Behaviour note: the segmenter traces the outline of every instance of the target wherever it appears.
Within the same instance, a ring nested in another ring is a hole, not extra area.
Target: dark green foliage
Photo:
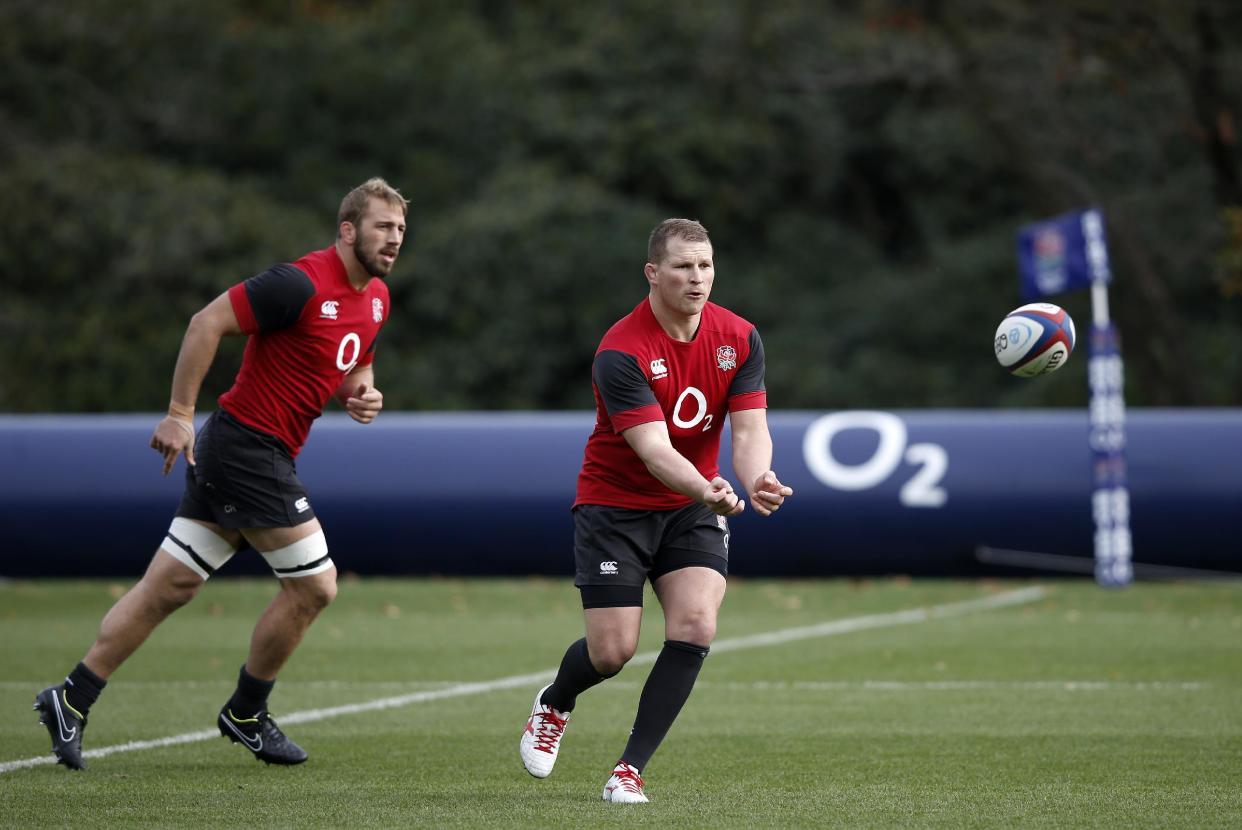
[[[376,367],[388,407],[418,409],[589,408],[589,363],[599,336],[646,293],[641,271],[648,229],[670,214],[700,218],[712,231],[718,259],[715,299],[757,322],[767,343],[771,404],[781,408],[1083,405],[1086,348],[1055,378],[1015,381],[994,365],[989,345],[996,322],[1018,302],[1013,236],[1021,223],[1093,203],[1105,211],[1114,262],[1112,309],[1124,335],[1129,402],[1139,405],[1242,404],[1242,220],[1242,163],[1236,133],[1242,99],[1242,10],[1223,0],[1118,5],[1089,0],[1052,4],[1005,0],[820,2],[413,3],[139,0],[48,4],[14,0],[0,8],[0,411],[162,409],[188,316],[235,281],[332,241],[336,207],[345,190],[372,174],[384,175],[412,199],[411,236],[391,283],[395,309]],[[241,345],[228,343],[207,380],[200,406],[228,387]],[[1090,303],[1081,295],[1061,298],[1086,334]]]

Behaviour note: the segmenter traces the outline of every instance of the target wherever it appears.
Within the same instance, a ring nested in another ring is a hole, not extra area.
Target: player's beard
[[[386,277],[390,272],[392,266],[384,263],[378,256],[382,246],[377,246],[374,251],[367,251],[359,238],[354,244],[353,248],[356,259],[370,276],[378,278]]]

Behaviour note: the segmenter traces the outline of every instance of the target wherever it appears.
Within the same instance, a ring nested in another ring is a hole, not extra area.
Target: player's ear
[[[644,273],[650,285],[654,286],[657,282],[656,275],[657,277],[657,266],[651,263],[646,263],[644,269]]]
[[[353,244],[356,240],[356,229],[352,222],[341,222],[338,228],[338,235],[345,244]]]

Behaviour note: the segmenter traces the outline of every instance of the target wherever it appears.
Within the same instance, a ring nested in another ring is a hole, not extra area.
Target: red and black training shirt
[[[597,351],[592,372],[597,414],[595,427],[587,443],[574,505],[594,504],[646,510],[669,510],[686,506],[692,500],[674,492],[653,476],[621,434],[628,428],[644,423],[665,420],[673,446],[709,481],[717,475],[720,440],[725,413],[767,407],[762,343],[755,326],[739,316],[709,301],[704,307],[697,333],[689,343],[668,337],[645,298],[631,313],[616,323],[605,335]]]
[[[292,264],[279,264],[230,288],[228,295],[243,332],[250,335],[234,385],[219,398],[219,405],[244,424],[281,439],[293,457],[301,450],[312,424],[350,371],[372,363],[377,337],[389,313],[389,290],[382,279],[372,278],[363,290],[353,288],[335,246],[308,254]]]

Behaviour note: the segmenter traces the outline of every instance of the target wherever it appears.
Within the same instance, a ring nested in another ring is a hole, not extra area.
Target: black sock
[[[642,690],[635,722],[621,760],[641,771],[659,746],[690,694],[709,648],[682,641],[666,640]]]
[[[582,638],[570,645],[564,655],[553,684],[542,695],[541,702],[561,712],[570,712],[576,704],[576,698],[580,693],[617,674],[601,675],[590,662],[586,639]]]
[[[80,661],[65,679],[65,697],[69,705],[85,717],[89,711],[90,707],[95,703],[106,684],[105,680],[99,677]]]
[[[267,681],[256,678],[249,674],[243,665],[240,670],[237,688],[227,704],[229,710],[236,719],[245,719],[254,717],[260,711],[266,709],[267,699],[274,686],[275,680]]]

